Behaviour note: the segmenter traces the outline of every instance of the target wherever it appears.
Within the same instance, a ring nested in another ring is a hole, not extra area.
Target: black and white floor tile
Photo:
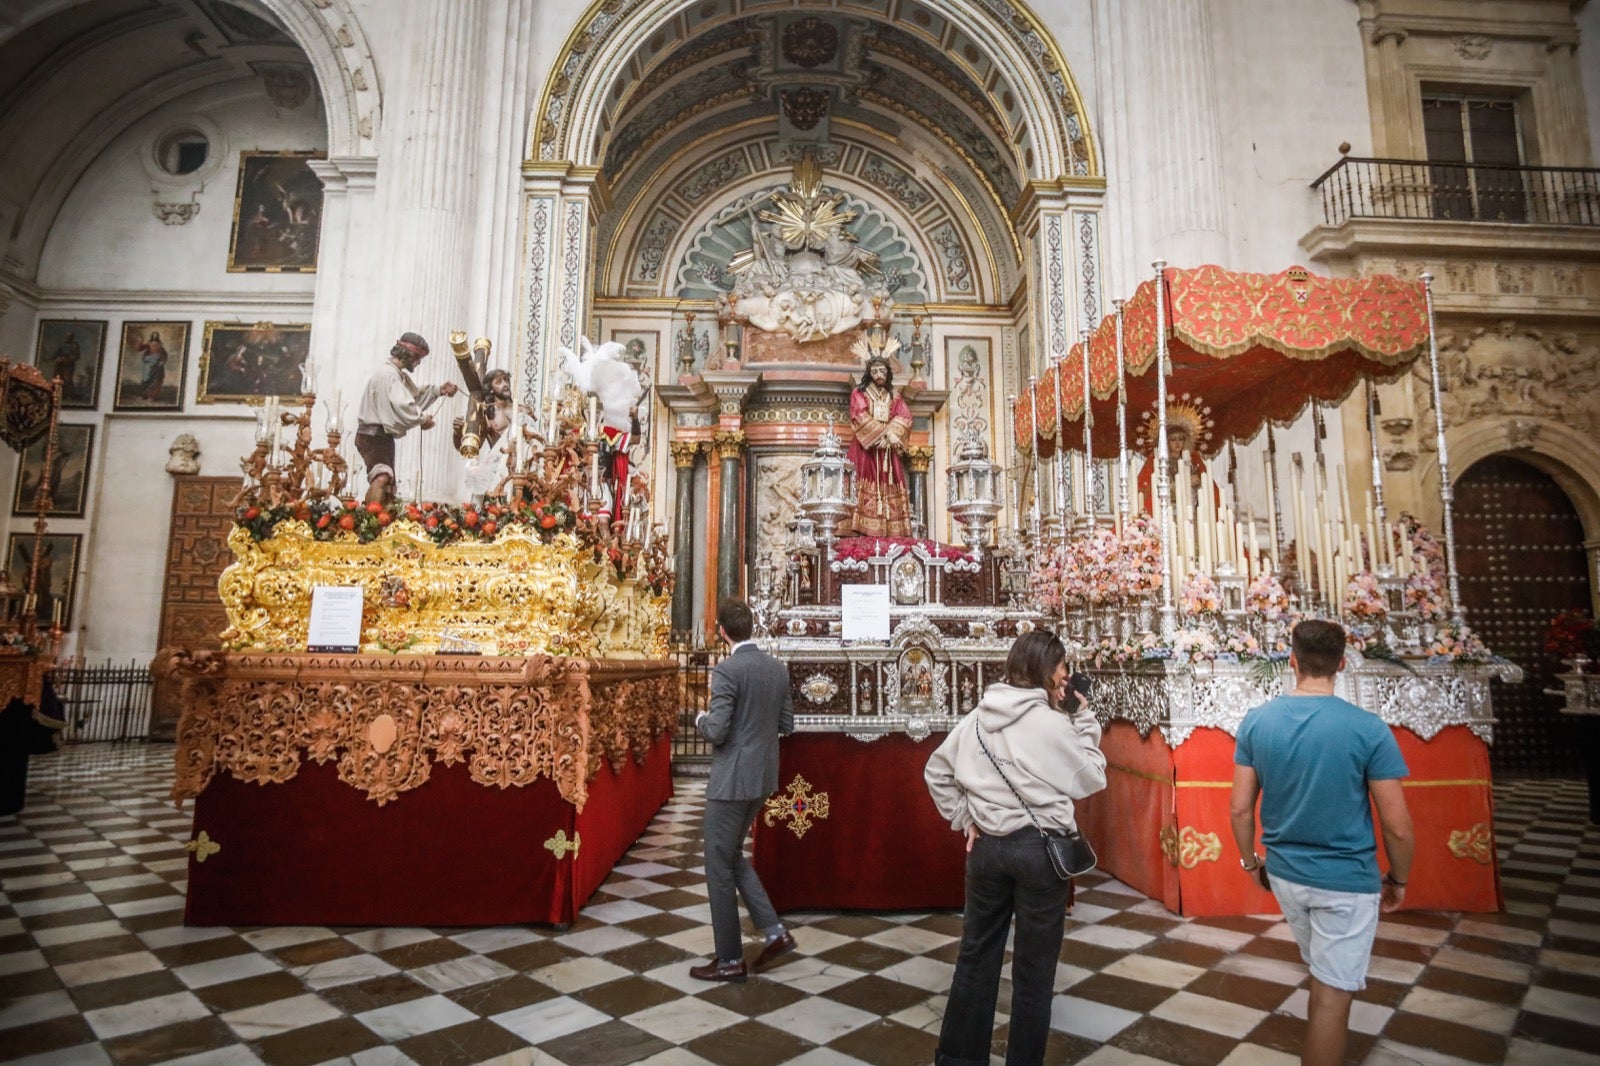
[[[157,745],[84,745],[34,760],[25,811],[0,821],[0,1061],[34,1064],[356,1064],[367,1066],[499,1063],[532,1066],[728,1066],[931,1063],[960,932],[959,913],[813,913],[788,916],[800,946],[796,956],[744,985],[706,985],[686,972],[712,948],[697,834],[704,784],[687,777],[571,928],[189,928],[181,924],[189,819],[168,802],[173,749]],[[1501,915],[1409,912],[1382,923],[1369,981],[1353,1012],[1349,1061],[1384,1066],[1514,1063],[1523,1066],[1600,1066],[1600,828],[1589,825],[1582,781],[1510,781],[1497,786],[1496,832],[1508,907]],[[1081,883],[1057,973],[1051,1061],[1111,1065],[1274,1066],[1296,1062],[1306,1007],[1306,972],[1282,922],[1271,916],[1184,920],[1111,878],[1092,874]],[[1002,985],[996,1055],[1003,1051],[1008,987]]]

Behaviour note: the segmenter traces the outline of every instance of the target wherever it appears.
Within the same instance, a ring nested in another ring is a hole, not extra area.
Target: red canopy
[[[1352,279],[1318,277],[1297,266],[1277,274],[1237,273],[1209,265],[1191,269],[1168,268],[1164,272],[1169,359],[1168,402],[1186,394],[1188,404],[1205,409],[1211,423],[1210,437],[1195,444],[1203,453],[1216,454],[1229,440],[1251,440],[1267,420],[1284,425],[1296,420],[1309,402],[1339,403],[1364,379],[1394,380],[1426,349],[1428,326],[1424,286],[1386,275]],[[1136,446],[1140,418],[1156,406],[1156,281],[1143,282],[1123,308],[1129,447]],[[1093,452],[1100,457],[1117,456],[1115,315],[1106,317],[1089,337]],[[1013,409],[1015,437],[1021,446],[1036,438],[1042,457],[1054,455],[1056,443],[1051,428],[1057,416],[1057,367],[1051,367]],[[1060,366],[1060,426],[1068,450],[1082,449],[1084,393],[1082,344],[1078,344]]]

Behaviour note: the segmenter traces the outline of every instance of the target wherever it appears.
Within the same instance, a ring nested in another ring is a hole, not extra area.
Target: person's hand
[[[1383,881],[1380,902],[1380,912],[1385,913],[1394,912],[1402,906],[1407,886],[1393,881],[1386,876]]]
[[[970,853],[973,849],[976,839],[978,838],[979,832],[975,825],[969,825],[965,831],[966,841],[966,845],[965,850]]]
[[[423,420],[420,424],[419,429],[426,430],[433,428],[436,424],[435,420],[430,416],[425,416]]]
[[[457,385],[451,382],[444,382],[439,387],[440,396],[449,397],[453,396],[458,393],[459,389]]]
[[[1088,710],[1089,702],[1087,696],[1081,692],[1074,691],[1073,693],[1077,702],[1077,710],[1084,711]]]

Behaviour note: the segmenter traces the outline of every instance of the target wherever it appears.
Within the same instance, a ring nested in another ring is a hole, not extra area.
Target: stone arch
[[[375,155],[381,124],[382,96],[380,80],[372,50],[348,0],[253,0],[276,17],[310,60],[324,103],[328,132],[329,157],[351,157]]]
[[[1098,160],[1081,97],[1056,40],[1022,0],[999,5],[977,0],[922,0],[925,5],[987,52],[1020,90],[1021,119],[1035,146],[1032,160],[1023,160],[1021,169],[1030,179],[1047,180],[1067,176],[1099,176]],[[542,89],[531,128],[530,160],[563,161],[582,167],[599,166],[603,156],[603,106],[618,69],[655,34],[701,0],[593,0],[563,46]],[[727,18],[747,15],[745,0],[728,0]],[[836,6],[840,14],[855,13],[856,5],[846,2]],[[858,12],[869,17],[875,12],[866,4]]]

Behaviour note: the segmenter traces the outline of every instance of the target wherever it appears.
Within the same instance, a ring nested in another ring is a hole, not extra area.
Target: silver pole
[[[1130,474],[1129,465],[1130,460],[1126,432],[1126,402],[1124,328],[1124,300],[1118,299],[1113,301],[1115,309],[1115,328],[1118,400],[1117,412],[1118,424],[1118,490],[1117,509],[1125,527],[1130,518],[1129,495]]]
[[[1061,536],[1064,541],[1069,534],[1067,516],[1070,510],[1069,469],[1066,461],[1064,423],[1063,418],[1064,410],[1062,386],[1066,356],[1061,354],[1055,361],[1055,389],[1057,405],[1053,429],[1056,446],[1055,451],[1057,503],[1057,513],[1061,522]]]
[[[1039,455],[1040,445],[1040,437],[1037,413],[1037,377],[1030,375],[1028,393],[1030,404],[1030,424],[1032,428],[1032,439],[1029,452],[1033,470],[1034,491],[1032,505],[1032,523],[1035,534],[1042,526],[1041,500],[1043,492],[1042,476],[1042,463]]]
[[[1283,513],[1276,460],[1276,450],[1274,430],[1269,420],[1267,427],[1267,447],[1269,474],[1271,481],[1271,491],[1274,513],[1273,517],[1277,533],[1276,542],[1273,546],[1274,556],[1281,566],[1286,544]]]
[[[1389,548],[1381,461],[1377,422],[1377,398],[1375,386],[1369,379],[1366,383],[1367,421],[1371,451],[1372,477],[1374,501],[1375,536],[1383,539],[1385,543],[1382,555],[1387,555]],[[1379,560],[1381,556],[1377,543],[1369,546],[1371,557],[1371,568],[1375,573],[1380,572]],[[1386,562],[1382,569],[1389,569]]]
[[[1432,289],[1433,275],[1427,271],[1420,275],[1424,284],[1428,321],[1429,362],[1433,404],[1436,418],[1437,445],[1440,482],[1440,495],[1443,512],[1443,529],[1448,592],[1452,621],[1465,624],[1465,612],[1459,596],[1459,580],[1453,530],[1453,488],[1450,479],[1442,397],[1442,387],[1437,346],[1435,315]]]
[[[1171,505],[1168,467],[1169,457],[1167,437],[1167,391],[1168,349],[1165,314],[1164,260],[1154,260],[1157,339],[1157,436],[1155,454],[1156,469],[1153,482],[1157,499],[1161,544],[1162,605],[1159,611],[1161,637],[1170,640],[1176,630],[1176,610],[1174,604],[1171,556],[1174,529]]]
[[[1093,465],[1092,440],[1092,393],[1090,381],[1090,330],[1084,329],[1081,334],[1083,377],[1083,428],[1085,459],[1085,513],[1092,525],[1096,513],[1095,500],[1096,481]]]

